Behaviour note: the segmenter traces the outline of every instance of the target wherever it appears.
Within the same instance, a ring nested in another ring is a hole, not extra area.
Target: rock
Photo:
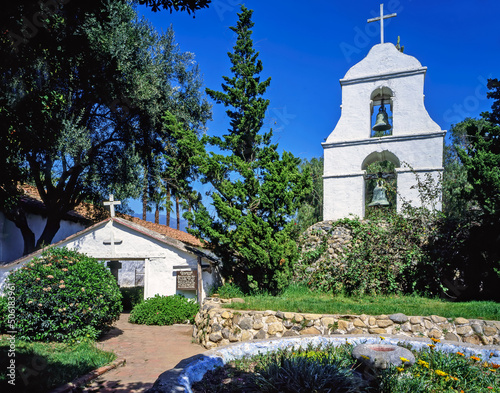
[[[417,316],[414,316],[410,317],[410,322],[412,325],[421,324],[422,322],[422,317]]]
[[[429,320],[428,319],[424,319],[424,325],[425,329],[429,330],[433,328],[434,326],[434,324]]]
[[[315,321],[314,320],[322,318],[322,315],[318,314],[306,314],[305,313],[304,318],[311,321]]]
[[[293,318],[292,319],[299,323],[303,321],[304,317],[300,314],[294,314]]]
[[[339,320],[338,323],[338,328],[339,330],[343,330],[347,331],[349,326],[349,321],[341,320]]]
[[[357,328],[365,328],[366,326],[366,324],[362,321],[359,319],[355,319],[353,323],[353,326]]]
[[[267,310],[265,311],[264,312],[264,316],[269,316],[273,315],[272,316],[276,315],[276,312],[271,310]]]
[[[219,333],[211,333],[209,336],[209,340],[215,343],[217,343],[223,339],[222,335]]]
[[[463,343],[464,342],[477,345],[481,344],[481,341],[479,337],[475,335],[471,335],[473,336],[464,337],[463,339]]]
[[[386,329],[380,328],[369,328],[368,330],[370,334],[385,334],[387,333]]]
[[[329,326],[333,325],[335,321],[333,317],[323,317],[321,320],[322,324],[327,328],[329,328]]]
[[[456,325],[464,325],[469,323],[469,320],[466,319],[461,317],[457,317],[459,318],[456,318],[454,322],[455,322]]]
[[[225,339],[229,339],[229,337],[231,333],[229,329],[228,328],[224,328],[221,332],[223,338]]]
[[[267,333],[271,335],[273,335],[284,330],[282,323],[278,322],[277,322],[269,325],[268,328]]]
[[[218,346],[216,343],[209,341],[204,344],[204,347],[208,350],[215,348]]]
[[[294,326],[293,322],[289,320],[284,320],[283,322],[283,326],[288,329],[289,329]]]
[[[245,303],[245,300],[241,298],[232,298],[231,301],[233,303]]]
[[[300,334],[296,331],[293,330],[289,330],[285,332],[282,336],[283,337],[288,337],[297,336]]]
[[[256,339],[264,339],[266,338],[266,334],[264,330],[261,330],[255,334],[253,338]]]
[[[466,325],[467,326],[460,326],[456,328],[456,333],[462,336],[467,335],[472,333],[472,329],[471,327]]]
[[[376,318],[375,318],[372,316],[370,316],[368,320],[369,325],[371,326],[376,325]]]
[[[280,311],[277,311],[276,313],[276,317],[282,319],[284,318],[284,313]]]
[[[497,332],[496,328],[491,326],[485,326],[484,329],[484,335],[487,336],[492,336],[496,334]]]
[[[390,320],[396,323],[400,324],[404,323],[408,321],[408,317],[404,314],[400,313],[396,313],[389,316]]]
[[[269,316],[265,318],[264,317],[265,322],[269,324],[274,323],[279,321],[277,317],[273,315]]]
[[[414,333],[423,333],[424,329],[423,326],[422,326],[418,324],[414,324],[416,325],[411,325],[411,331]]]
[[[245,317],[240,320],[238,324],[242,330],[247,330],[251,329],[253,325],[252,320],[250,317]]]
[[[286,313],[283,313],[285,319],[289,320],[293,319],[294,315],[295,314],[288,312],[284,312]]]
[[[401,330],[404,332],[410,332],[411,330],[411,326],[410,322],[407,322],[401,325]]]
[[[432,329],[428,334],[428,337],[431,338],[439,339],[441,336],[442,332],[436,329]]]
[[[252,333],[246,330],[244,330],[241,335],[241,341],[247,341],[252,339],[253,337]]]
[[[313,334],[318,335],[322,333],[316,328],[314,327],[308,327],[310,328],[306,328],[300,331],[300,334],[303,335]]]
[[[459,336],[456,334],[451,332],[447,332],[445,336],[445,340],[460,342],[461,341]]]
[[[474,332],[480,335],[484,334],[483,333],[483,328],[480,324],[476,323],[473,323],[471,326]]]
[[[232,317],[232,314],[230,312],[226,311],[224,311],[221,315],[222,318],[227,319],[228,319]]]
[[[391,320],[387,319],[378,319],[377,322],[377,326],[380,328],[385,328],[393,325],[394,324]]]
[[[231,332],[232,333],[230,333],[228,338],[230,342],[236,342],[240,341],[240,338],[238,334],[235,334]]]
[[[365,333],[363,329],[355,328],[351,329],[346,333],[351,334],[356,334],[358,335],[363,334]]]
[[[264,325],[261,320],[260,320],[253,322],[253,329],[255,330],[259,330],[263,328],[264,326]]]

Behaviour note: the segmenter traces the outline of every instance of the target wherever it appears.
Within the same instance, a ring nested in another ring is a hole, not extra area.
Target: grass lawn
[[[33,342],[15,341],[15,357],[9,357],[9,336],[5,335],[0,337],[0,380],[1,392],[24,392],[28,393],[47,392],[112,361],[116,358],[115,354],[99,350],[93,342],[83,342],[74,344]],[[15,386],[8,384],[7,368],[11,359],[15,360],[16,373]]]
[[[462,317],[471,319],[500,320],[500,303],[489,301],[454,302],[439,299],[431,299],[423,297],[398,295],[384,296],[368,296],[350,297],[317,292],[313,292],[306,287],[292,286],[279,296],[260,295],[256,296],[244,296],[245,304],[235,303],[224,307],[243,310],[271,310],[289,312],[328,314],[352,314],[357,315],[362,314],[375,315],[401,313],[411,316],[420,316],[437,315],[448,318]]]

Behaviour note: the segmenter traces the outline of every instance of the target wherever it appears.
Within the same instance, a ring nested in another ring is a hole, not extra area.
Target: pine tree
[[[277,293],[288,285],[294,263],[298,255],[296,244],[292,236],[293,223],[291,219],[304,195],[310,191],[310,177],[308,173],[300,173],[298,167],[300,160],[287,151],[280,156],[275,145],[271,144],[272,131],[261,133],[269,101],[262,97],[270,83],[270,78],[261,82],[259,75],[264,68],[253,47],[251,18],[253,11],[242,6],[237,25],[231,28],[237,35],[237,41],[230,56],[232,77],[223,76],[222,92],[207,89],[207,94],[228,108],[226,112],[230,120],[230,132],[222,137],[205,137],[207,141],[227,155],[213,153],[207,154],[201,167],[202,181],[211,183],[213,190],[211,194],[215,215],[210,215],[207,209],[201,206],[196,209],[194,222],[196,229],[192,232],[206,239],[223,262],[222,271],[226,278],[234,281],[246,291],[266,290]]]

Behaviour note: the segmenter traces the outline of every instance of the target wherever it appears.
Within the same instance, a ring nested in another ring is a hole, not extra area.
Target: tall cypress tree
[[[271,144],[272,131],[261,132],[269,101],[262,97],[270,83],[270,78],[261,81],[259,75],[264,67],[253,47],[251,18],[253,11],[242,6],[237,25],[231,28],[237,35],[237,41],[230,56],[232,77],[223,77],[222,91],[207,90],[208,95],[228,108],[226,112],[230,120],[229,133],[220,137],[205,137],[208,142],[226,154],[209,153],[201,168],[203,181],[212,183],[211,196],[215,213],[211,215],[206,208],[200,206],[195,213],[195,234],[203,237],[213,246],[215,253],[223,260],[222,273],[248,291],[263,290],[278,292],[288,285],[294,263],[298,255],[296,244],[292,237],[292,218],[305,194],[310,191],[311,183],[309,173],[299,173],[298,167],[300,160],[286,151],[280,156],[275,145]]]

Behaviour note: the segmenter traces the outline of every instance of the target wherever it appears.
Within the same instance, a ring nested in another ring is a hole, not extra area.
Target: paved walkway
[[[97,345],[107,351],[113,351],[119,358],[126,358],[126,364],[104,374],[88,385],[84,392],[115,393],[131,393],[142,392],[151,387],[160,374],[173,368],[182,360],[206,351],[203,347],[192,342],[192,326],[185,325],[163,326],[149,326],[132,324],[128,323],[129,314],[123,313],[113,327]]]

